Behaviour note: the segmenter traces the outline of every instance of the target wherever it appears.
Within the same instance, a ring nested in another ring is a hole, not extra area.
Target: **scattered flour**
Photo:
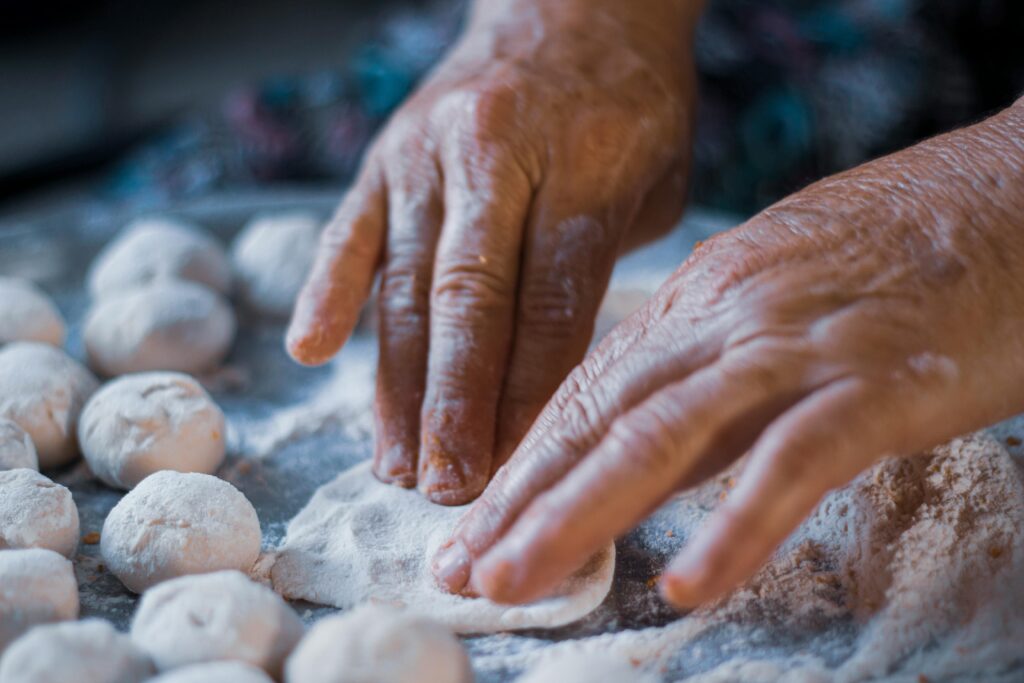
[[[435,620],[460,633],[478,633],[538,627],[553,627],[576,621],[600,604],[610,589],[614,565],[614,545],[609,546],[569,579],[549,598],[524,606],[500,605],[481,598],[470,598],[448,594],[436,585],[429,568],[429,558],[448,537],[467,507],[445,507],[430,503],[416,491],[380,483],[372,474],[368,461],[340,474],[334,481],[321,488],[291,523],[270,574],[275,588],[285,596],[346,608],[370,601],[399,605]]]
[[[991,680],[1024,662],[1020,643],[1024,642],[1024,496],[1021,473],[1000,443],[980,434],[954,440],[927,455],[883,460],[848,486],[830,493],[811,516],[752,580],[719,603],[703,607],[664,627],[612,633],[515,653],[499,652],[473,660],[481,671],[531,666],[562,656],[606,653],[673,671],[673,679],[720,683],[728,681],[854,682],[891,676],[898,680],[946,680],[961,674]],[[833,658],[805,653],[773,659],[752,659],[740,650],[728,661],[708,671],[690,671],[677,655],[713,631],[739,623],[756,624],[767,632],[783,625],[814,624],[816,619],[845,617],[858,629],[851,650]],[[693,505],[687,526],[694,529],[706,512]]]
[[[603,654],[577,654],[548,660],[518,679],[516,683],[657,683],[657,678],[653,675],[642,672],[623,660]]]

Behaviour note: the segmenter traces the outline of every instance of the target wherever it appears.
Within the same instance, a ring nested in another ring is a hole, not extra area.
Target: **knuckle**
[[[558,388],[552,400],[554,405],[563,411],[573,397],[581,393],[589,387],[597,375],[592,371],[592,365],[588,358],[571,370],[568,375]]]
[[[471,89],[456,90],[445,96],[442,110],[446,117],[454,114],[454,118],[447,120],[455,122],[455,131],[477,141],[487,141],[501,136],[502,132],[513,124],[516,110],[516,95],[515,90],[504,85],[479,85]]]
[[[545,279],[524,284],[520,297],[519,316],[521,325],[530,329],[530,334],[547,339],[563,339],[576,336],[577,331],[588,323],[587,316],[592,313],[593,306],[586,299],[586,294],[571,277],[558,280]]]
[[[568,398],[561,412],[559,424],[554,436],[565,445],[573,449],[586,449],[593,445],[596,440],[595,434],[601,433],[604,422],[602,404],[594,393],[586,391],[580,391]]]
[[[472,312],[486,313],[505,312],[511,308],[514,295],[513,286],[506,278],[486,268],[476,259],[463,259],[446,265],[435,277],[430,300],[431,308],[442,314],[451,313],[459,316]]]
[[[381,281],[379,303],[381,314],[393,319],[416,322],[426,315],[430,291],[428,277],[418,265],[400,260],[391,260],[386,267]]]

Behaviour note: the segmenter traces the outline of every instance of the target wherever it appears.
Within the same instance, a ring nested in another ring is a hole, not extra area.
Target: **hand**
[[[674,493],[703,481],[750,451],[736,489],[662,574],[662,595],[681,608],[717,597],[754,573],[830,488],[839,486],[885,455],[913,453],[1024,410],[1024,104],[991,119],[818,183],[698,248],[643,309],[615,329],[568,377],[521,444],[434,559],[434,573],[450,591],[472,590],[499,602],[524,602],[542,596],[602,546],[627,531]]]
[[[418,488],[435,503],[460,504],[475,498],[516,445],[561,380],[585,354],[599,303],[618,252],[667,230],[682,212],[693,84],[684,47],[680,3],[666,0],[648,4],[640,15],[616,0],[573,2],[484,2],[461,43],[375,140],[358,179],[325,230],[317,261],[297,304],[286,345],[297,361],[314,365],[328,360],[349,336],[380,263],[380,350],[377,386],[375,473],[381,480]]]

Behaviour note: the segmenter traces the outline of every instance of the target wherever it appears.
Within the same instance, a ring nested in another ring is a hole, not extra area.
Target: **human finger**
[[[379,323],[378,340],[379,352],[375,404],[375,433],[374,474],[383,481],[409,487],[415,486],[419,445],[420,417],[427,371],[430,290],[434,257],[443,217],[440,173],[432,156],[421,152],[414,154],[406,152],[410,161],[389,172],[388,210],[389,226],[383,260],[378,301]]]
[[[771,424],[755,445],[739,483],[719,510],[672,562],[662,578],[661,589],[667,600],[678,607],[692,607],[721,595],[754,573],[812,510],[829,489],[847,481],[867,463],[885,454],[891,442],[886,438],[895,410],[890,400],[868,391],[860,380],[844,379],[819,389]]]
[[[618,247],[610,212],[604,208],[587,207],[561,187],[549,185],[537,195],[524,246],[515,324],[515,336],[498,414],[494,470],[506,461],[548,400],[571,370],[583,358],[593,333],[594,320],[610,275]]]
[[[421,416],[418,488],[429,500],[446,505],[462,504],[478,496],[489,479],[497,406],[510,346],[522,232],[531,194],[530,180],[515,162],[497,152],[471,154],[463,151],[445,163],[445,214],[435,260],[431,290],[427,381]]]
[[[556,484],[534,499],[497,543],[473,564],[470,581],[475,590],[495,601],[517,603],[541,597],[609,541],[627,531],[676,490],[677,484],[714,442],[715,437],[755,407],[801,390],[805,379],[794,364],[783,358],[764,360],[749,358],[723,360],[657,392],[617,419],[599,445]]]
[[[383,176],[376,164],[371,163],[346,195],[335,215],[323,230],[314,264],[296,303],[286,337],[286,348],[294,360],[306,365],[317,365],[326,362],[340,349],[356,325],[361,307],[370,291],[381,252],[387,217]]]

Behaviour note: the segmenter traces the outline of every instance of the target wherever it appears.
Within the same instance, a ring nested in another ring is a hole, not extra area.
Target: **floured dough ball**
[[[81,450],[93,473],[108,485],[129,490],[152,473],[162,470],[213,474],[223,461],[225,453],[224,437],[225,421],[223,413],[206,392],[193,378],[181,373],[155,372],[127,375],[108,383],[93,395],[84,408],[79,422],[78,435]]]
[[[107,297],[96,303],[87,315],[83,334],[90,365],[99,372],[108,376],[155,370],[177,371],[194,374],[213,369],[225,356],[234,337],[236,324],[233,311],[222,297],[204,286],[184,281],[160,281],[139,289]]]
[[[151,656],[160,671],[191,664],[223,660],[238,660],[260,667],[275,677],[279,676],[284,660],[302,637],[303,625],[293,610],[277,594],[235,570],[177,578],[163,583],[144,593],[132,623],[131,636],[134,642]]]
[[[0,651],[33,626],[60,621],[77,619],[79,611],[78,587],[71,562],[62,556],[50,550],[34,548],[33,549],[0,551]]]
[[[321,620],[312,628],[287,661],[285,680],[289,683],[417,683],[421,681],[436,683],[468,683],[473,680],[468,658],[459,640],[445,627],[426,618],[381,605],[365,604],[349,612]]]
[[[232,244],[230,257],[244,302],[255,311],[272,316],[288,316],[311,267],[317,249],[322,222],[316,215],[304,212],[289,212],[257,217],[249,222]]]
[[[62,351],[50,345],[36,342],[17,342],[0,349],[0,416],[16,423],[29,434],[36,449],[40,466],[44,468],[62,465],[73,459],[78,453],[76,434],[78,419],[85,402],[98,386],[98,381],[89,371]]]
[[[33,443],[27,432],[16,423],[6,418],[0,418],[0,470],[23,468],[38,470],[39,466],[38,457]]]
[[[241,662],[218,662],[196,665],[180,668],[152,679],[150,683],[273,683],[271,678],[260,669]]]
[[[225,252],[217,241],[198,226],[182,221],[158,217],[148,217],[131,222],[97,257],[90,269],[87,279],[90,295],[97,298],[132,290],[159,280],[184,280],[199,283],[221,293],[228,293],[231,282],[230,268]]]
[[[65,338],[65,321],[53,301],[39,288],[27,280],[0,276],[0,345],[15,341],[34,341],[46,343],[59,347],[63,345]]]
[[[46,548],[71,559],[77,547],[79,534],[79,515],[70,491],[65,487],[55,483],[35,470],[27,469],[0,470],[0,549]]]
[[[634,668],[629,662],[598,652],[581,652],[556,657],[537,666],[518,679],[515,683],[657,683],[658,677]]]
[[[98,619],[52,624],[35,628],[11,644],[0,663],[0,683],[140,683],[154,674],[154,668],[148,657],[134,646],[128,636],[120,633],[108,622]]]
[[[101,551],[108,568],[132,591],[139,593],[160,582],[180,576],[232,569],[248,573],[259,556],[261,539],[259,520],[253,507],[243,494],[227,482],[210,475],[195,473],[182,473],[164,470],[149,476],[120,500],[107,517],[102,530]]]

